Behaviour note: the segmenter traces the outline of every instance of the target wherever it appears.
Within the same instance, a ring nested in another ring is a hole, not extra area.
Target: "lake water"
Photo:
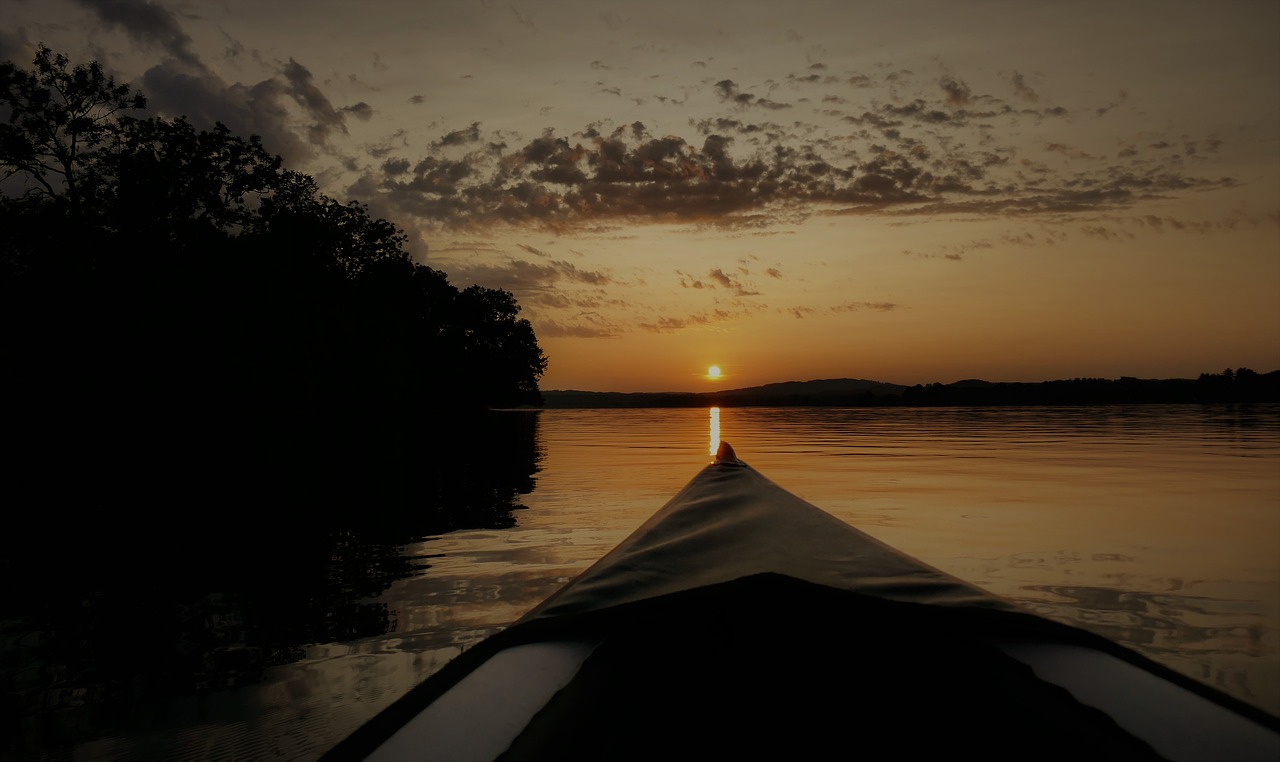
[[[704,466],[720,437],[730,442],[741,458],[778,484],[908,554],[1047,616],[1088,628],[1270,712],[1280,715],[1280,405],[1041,408],[845,409],[811,408],[556,410],[510,414],[537,416],[538,473],[512,528],[452,532],[403,547],[413,573],[394,580],[366,603],[386,612],[385,632],[345,641],[306,643],[288,663],[269,666],[250,683],[142,702],[129,716],[94,725],[93,713],[82,711],[70,740],[55,738],[37,716],[24,727],[37,756],[131,758],[218,757],[312,759],[473,643],[511,623],[639,526]]]

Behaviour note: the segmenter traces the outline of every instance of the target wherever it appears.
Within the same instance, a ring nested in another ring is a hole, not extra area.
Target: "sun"
[[[710,379],[717,379],[721,377],[721,369],[716,365],[711,365],[707,370],[707,377]]]

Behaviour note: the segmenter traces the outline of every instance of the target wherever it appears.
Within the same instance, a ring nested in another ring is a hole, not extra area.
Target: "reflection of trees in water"
[[[62,532],[33,537],[28,552],[10,559],[0,656],[5,745],[0,757],[47,748],[49,738],[61,745],[102,737],[162,711],[166,701],[182,694],[228,688],[260,680],[266,668],[303,659],[310,644],[355,641],[388,631],[388,610],[375,598],[395,580],[422,571],[401,549],[425,536],[463,528],[512,527],[519,496],[532,491],[539,458],[536,413],[500,412],[450,423],[447,442],[422,441],[421,447],[360,471],[360,479],[383,478],[382,500],[338,503],[231,506],[219,512],[205,508],[181,523],[183,530],[160,535],[136,531],[137,521],[96,522],[99,533],[87,537],[82,526],[67,521]]]

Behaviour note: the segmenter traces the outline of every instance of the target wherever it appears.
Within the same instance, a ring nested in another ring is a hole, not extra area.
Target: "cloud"
[[[25,36],[25,32],[16,33],[0,28],[0,61],[10,61],[20,65],[30,64],[34,60],[37,46]]]
[[[350,106],[343,107],[339,110],[345,114],[349,114],[360,120],[366,122],[372,119],[374,115],[374,111],[370,105],[364,102],[359,102]]]
[[[736,296],[758,296],[760,292],[749,286],[738,278],[725,272],[722,268],[714,268],[707,273],[707,280],[703,280],[682,272],[677,271],[680,276],[680,285],[685,288],[706,289],[724,288],[733,291]],[[749,274],[746,268],[738,268],[742,274]]]
[[[1128,93],[1122,89],[1118,94],[1116,100],[1107,105],[1097,108],[1095,112],[1097,116],[1102,116],[1113,109],[1121,105],[1128,99]]]
[[[479,142],[481,139],[479,128],[479,123],[473,122],[469,127],[462,129],[450,131],[442,136],[439,140],[433,143],[433,148],[439,149],[445,147],[463,146]]]
[[[903,305],[887,302],[848,302],[831,307],[831,311],[837,313],[842,313],[855,312],[863,310],[869,310],[885,312],[892,311],[900,308]]]
[[[1081,227],[1081,232],[1088,236],[1097,238],[1108,241],[1126,239],[1130,239],[1134,237],[1132,233],[1125,231],[1116,230],[1100,225],[1086,225]]]
[[[341,112],[335,109],[327,97],[314,83],[314,79],[310,71],[304,66],[291,58],[281,71],[287,84],[285,90],[313,121],[308,133],[312,143],[319,146],[327,144],[330,135],[334,132],[347,134],[345,120]]]
[[[865,311],[888,312],[901,309],[904,305],[888,302],[847,302],[825,308],[803,305],[797,305],[778,309],[779,313],[788,314],[797,319],[804,319],[825,314],[842,314]]]
[[[971,101],[972,94],[968,85],[948,75],[941,78],[939,83],[946,96],[946,100],[948,104],[961,106],[966,105]]]
[[[270,151],[281,156],[290,164],[303,163],[312,156],[312,149],[292,127],[292,116],[283,104],[287,99],[287,91],[279,80],[269,79],[250,85],[228,83],[206,69],[192,69],[180,65],[160,64],[143,73],[140,89],[148,96],[148,108],[163,115],[184,116],[198,127],[207,128],[220,121],[234,133],[242,135],[259,135]]]
[[[1071,158],[1080,159],[1092,159],[1097,158],[1073,146],[1061,143],[1049,143],[1045,145],[1045,150],[1051,152],[1058,153]]]
[[[537,32],[538,28],[532,18],[521,13],[513,7],[510,7],[509,10],[517,22],[531,31]]]
[[[383,163],[383,171],[390,176],[402,175],[408,172],[410,168],[410,162],[406,159],[401,158],[399,159],[390,159]]]
[[[930,253],[916,252],[904,249],[903,254],[923,259],[943,259],[953,261],[963,261],[966,255],[974,251],[994,249],[994,246],[990,241],[982,240],[971,241],[971,242],[941,246],[939,251]]]
[[[710,288],[714,288],[714,286],[703,281],[701,279],[683,272],[677,271],[677,273],[680,277],[679,283],[682,288],[688,288],[698,290]]]
[[[778,144],[745,156],[734,156],[729,138],[709,134],[699,147],[677,136],[649,137],[638,122],[605,135],[589,127],[586,142],[573,142],[550,133],[510,150],[498,145],[457,158],[430,155],[417,162],[411,177],[372,176],[367,184],[400,211],[450,228],[507,223],[565,227],[592,220],[668,222],[760,223],[751,216],[779,203],[858,203],[878,205],[927,200],[941,187],[960,188],[964,178],[937,175],[902,156],[885,152],[856,166],[834,166],[813,149],[793,150]]]
[[[1038,102],[1040,98],[1038,94],[1026,81],[1025,76],[1018,72],[1014,72],[1010,77],[1010,82],[1014,89],[1015,94],[1023,100],[1031,102]]]
[[[497,226],[517,226],[569,233],[607,230],[641,222],[758,230],[802,221],[813,214],[1044,214],[1072,210],[1116,210],[1144,199],[1231,186],[1232,178],[1194,178],[1179,162],[1191,163],[1219,146],[1217,137],[1177,136],[1166,141],[1179,149],[1152,158],[1140,168],[1110,163],[1130,160],[1140,148],[1128,145],[1110,160],[1071,146],[1070,132],[1047,136],[1038,154],[1000,143],[999,135],[1018,133],[1021,120],[1049,121],[1067,116],[1066,108],[1045,103],[1019,71],[1006,76],[1017,99],[1035,105],[1016,107],[975,90],[959,75],[917,81],[911,71],[830,76],[824,64],[814,63],[804,73],[746,86],[727,78],[703,80],[702,95],[722,111],[689,120],[689,134],[658,134],[643,122],[600,119],[575,133],[549,128],[533,139],[515,139],[471,121],[412,151],[403,138],[362,148],[373,161],[346,178],[345,194],[362,199],[381,216],[424,230],[482,230]],[[336,150],[337,137],[347,134],[348,119],[376,122],[375,107],[365,101],[336,106],[304,62],[291,58],[279,64],[278,75],[255,83],[227,82],[201,61],[173,10],[144,0],[75,0],[105,24],[122,29],[139,44],[163,51],[166,58],[143,74],[141,88],[161,115],[186,115],[200,127],[222,120],[237,134],[259,134],[267,147],[293,166]],[[789,122],[754,118],[794,107],[756,94],[788,86],[801,87],[840,121],[824,128],[800,118]],[[712,277],[687,279],[690,287],[718,285]],[[0,36],[0,46],[21,47],[26,41]],[[1069,170],[1047,157],[1071,157]],[[881,101],[866,97],[870,87],[880,87]],[[732,289],[744,295],[754,292],[741,283]],[[598,60],[589,65],[600,70],[614,68]]]
[[[504,261],[443,261],[432,264],[447,273],[452,280],[510,291],[523,303],[535,304],[550,298],[561,298],[565,288],[575,286],[591,288],[602,288],[616,283],[613,277],[604,271],[581,269],[572,263],[556,260],[541,262],[508,259]]]
[[[708,118],[691,122],[700,134],[707,135],[719,133],[734,132],[746,135],[760,133],[781,132],[785,129],[781,125],[774,123],[747,123],[737,119],[724,117]]]
[[[740,107],[758,106],[773,110],[792,108],[790,104],[780,103],[764,98],[759,98],[752,94],[741,92],[737,84],[730,80],[726,79],[715,83],[715,89],[722,100],[728,101]]]
[[[690,123],[702,140],[693,143],[678,135],[653,136],[641,121],[610,128],[597,121],[570,137],[548,130],[538,137],[511,147],[498,136],[486,137],[479,123],[445,134],[407,175],[382,172],[362,178],[358,190],[379,197],[382,207],[431,227],[463,229],[507,225],[542,227],[562,232],[635,223],[668,223],[759,228],[820,213],[853,214],[888,212],[912,214],[958,210],[979,214],[1028,214],[1125,206],[1142,199],[1194,189],[1228,187],[1234,180],[1193,178],[1172,162],[1156,163],[1141,170],[1113,164],[1062,141],[1043,143],[1042,156],[1063,155],[1079,162],[1070,173],[1027,155],[1015,164],[1013,147],[968,144],[939,137],[938,128],[952,129],[974,118],[1015,120],[1024,114],[975,94],[959,80],[951,79],[944,89],[950,100],[987,104],[979,111],[918,99],[884,104],[844,120],[876,131],[833,136],[797,122],[788,129],[775,124],[755,124],[723,115]],[[1181,151],[1217,148],[1216,140],[1186,137],[1177,144]],[[735,101],[740,93],[732,80],[722,80],[713,87],[723,97]],[[1055,111],[1052,107],[1031,111],[1037,118]]]
[[[172,57],[191,67],[203,68],[203,64],[191,48],[192,40],[183,30],[175,15],[165,7],[147,0],[74,0],[80,5],[90,10],[105,24],[123,29],[128,37],[136,43],[159,48]]]
[[[566,324],[561,321],[543,318],[537,321],[536,328],[538,337],[551,338],[569,337],[576,338],[614,338],[620,334],[616,326],[606,323],[594,323],[587,321],[570,324]]]
[[[516,245],[522,249],[537,256],[545,258],[550,257],[547,253],[527,244],[520,243]]]
[[[737,288],[738,284],[731,277],[726,275],[721,269],[717,268],[712,270],[708,273],[708,277],[720,285],[727,288]]]
[[[148,98],[149,109],[163,116],[184,116],[198,127],[207,128],[217,121],[226,124],[235,134],[260,136],[267,148],[294,165],[308,161],[317,149],[333,150],[329,137],[335,134],[346,134],[346,116],[366,121],[373,117],[373,108],[364,101],[337,109],[316,83],[308,67],[293,59],[279,65],[279,76],[255,83],[227,82],[201,59],[176,14],[167,7],[149,0],[74,0],[108,27],[122,30],[138,46],[162,51],[164,58],[145,72],[137,86]],[[228,39],[228,52],[237,57],[243,47],[236,41]],[[298,115],[285,106],[289,101],[299,107],[304,124],[296,124]]]
[[[683,317],[663,316],[655,321],[643,321],[637,324],[641,330],[654,333],[673,333],[688,328],[729,321],[739,317],[741,313],[723,309],[717,309],[711,311],[696,313]]]
[[[457,253],[478,254],[485,253],[504,254],[505,250],[501,247],[488,241],[452,241],[447,244],[431,248],[434,256],[445,253]]]

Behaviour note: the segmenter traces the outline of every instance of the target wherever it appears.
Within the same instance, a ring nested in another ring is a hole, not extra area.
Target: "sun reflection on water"
[[[712,407],[709,409],[710,427],[710,456],[714,459],[718,451],[720,440],[720,407]]]

